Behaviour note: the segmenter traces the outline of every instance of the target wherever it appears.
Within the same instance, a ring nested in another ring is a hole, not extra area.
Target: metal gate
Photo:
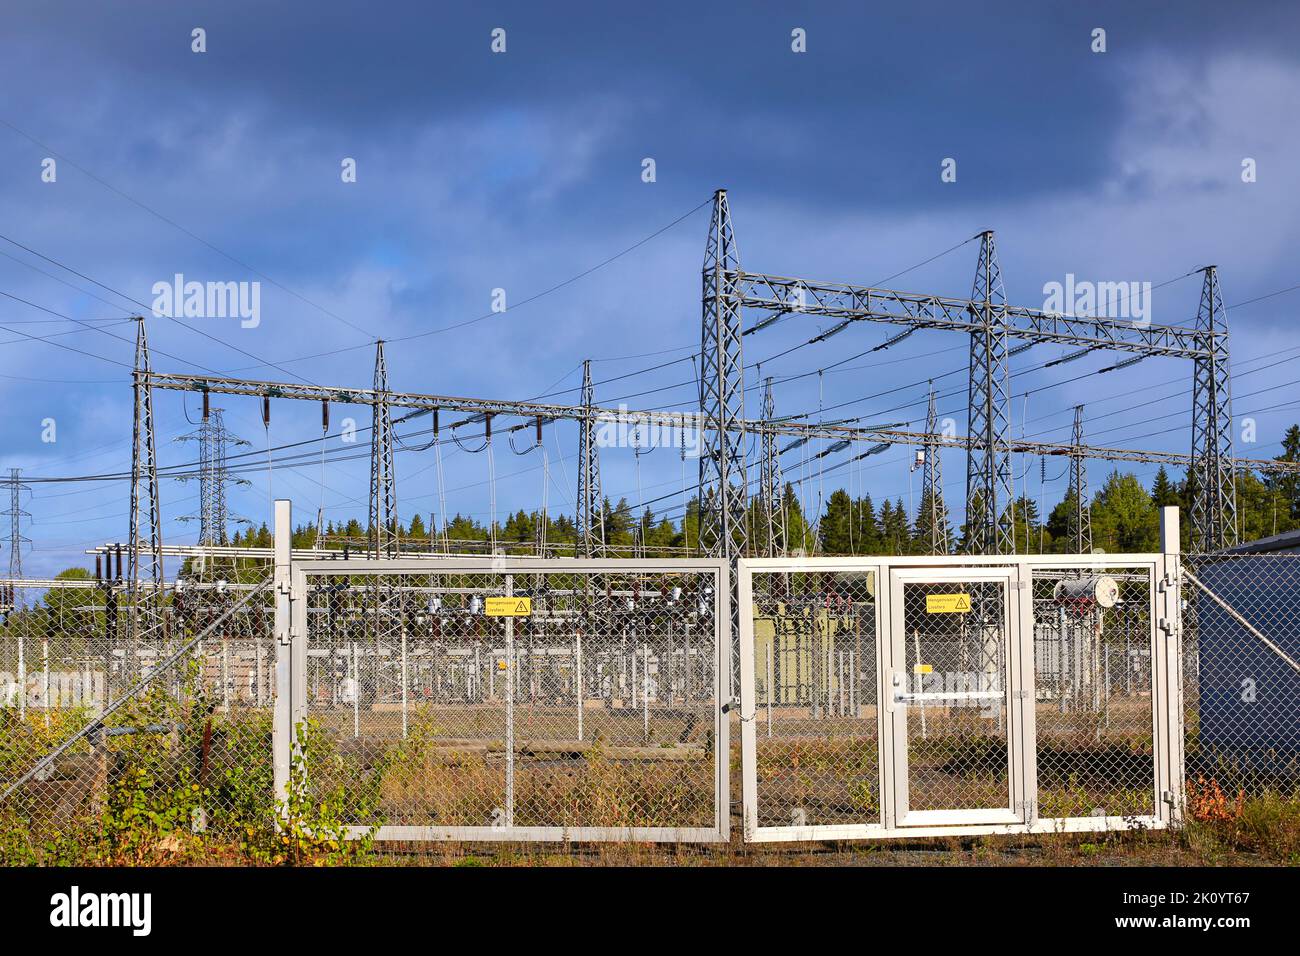
[[[578,840],[719,841],[727,838],[728,729],[719,685],[730,671],[729,642],[719,638],[731,612],[724,561],[672,561],[419,558],[415,559],[317,561],[293,564],[287,680],[294,753],[313,798],[335,797],[351,835],[373,834],[378,840]]]
[[[1177,553],[1125,555],[744,560],[739,563],[742,787],[745,838],[754,841],[1158,828],[1176,821],[1182,805],[1182,730]]]

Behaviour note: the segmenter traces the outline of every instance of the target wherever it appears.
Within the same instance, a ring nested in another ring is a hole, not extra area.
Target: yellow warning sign
[[[933,666],[929,664],[915,664],[913,668],[914,673],[919,674],[928,674],[933,672]]]
[[[489,616],[500,616],[515,617],[530,616],[532,612],[531,597],[487,597],[485,604],[485,613]]]
[[[965,613],[971,610],[970,595],[963,593],[955,594],[931,594],[926,596],[926,613]]]

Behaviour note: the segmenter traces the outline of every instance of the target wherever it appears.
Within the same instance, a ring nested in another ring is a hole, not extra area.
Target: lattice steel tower
[[[972,554],[1015,554],[1013,511],[1014,495],[1009,444],[1009,378],[1006,300],[995,244],[993,231],[982,232],[978,267],[971,297],[974,322],[979,326],[971,332],[968,393],[969,409],[966,504],[967,550]]]
[[[21,519],[31,515],[21,508],[21,492],[30,491],[30,487],[21,482],[21,469],[11,467],[8,482],[10,493],[10,508],[2,514],[10,519],[8,576],[13,582],[23,576],[21,547],[23,543],[30,541],[21,534]],[[24,598],[24,589],[12,584],[9,587],[9,600],[4,611],[19,610]]]
[[[605,556],[606,548],[603,499],[601,488],[599,453],[596,438],[596,421],[594,413],[594,389],[591,378],[590,360],[584,360],[581,396],[582,414],[579,421],[578,499],[576,513],[576,533],[582,554],[587,557]]]
[[[943,555],[948,553],[950,544],[942,487],[943,483],[940,453],[941,438],[936,409],[936,394],[931,381],[929,393],[926,430],[927,438],[923,451],[923,494],[927,503],[927,512],[924,517],[927,524],[928,552],[933,555]]]
[[[200,507],[198,517],[200,524],[199,545],[221,546],[229,544],[228,527],[230,519],[227,489],[230,484],[248,484],[245,480],[233,477],[228,470],[228,447],[249,446],[249,442],[236,436],[225,427],[222,408],[208,409],[208,397],[205,393],[203,419],[195,432],[179,437],[176,441],[196,441],[199,446],[199,473]],[[180,476],[183,482],[191,476]]]
[[[1082,452],[1083,444],[1083,405],[1077,405],[1075,409],[1071,443],[1069,487],[1066,498],[1074,503],[1067,517],[1067,540],[1073,553],[1090,554],[1093,547],[1089,495],[1087,485],[1086,459]]]
[[[133,385],[132,473],[130,495],[128,572],[128,588],[133,610],[129,617],[129,634],[133,641],[141,631],[140,616],[152,617],[159,607],[165,575],[160,514],[155,426],[153,411],[151,371],[145,319],[138,316]]]
[[[777,435],[773,429],[765,427],[762,433],[761,450],[759,517],[764,523],[763,554],[769,557],[781,556],[785,549],[782,477]],[[762,409],[762,421],[765,426],[771,425],[775,418],[775,411],[772,387],[774,378],[768,376],[764,381]]]
[[[1238,542],[1236,518],[1237,508],[1233,463],[1231,399],[1227,316],[1220,291],[1216,265],[1203,268],[1204,279],[1196,326],[1201,335],[1203,354],[1194,358],[1191,462],[1188,475],[1192,495],[1191,508],[1192,546],[1194,550],[1213,551],[1231,547]]]
[[[389,388],[384,349],[384,341],[376,342],[376,354],[373,385],[375,396],[373,404],[371,445],[369,513],[370,552],[377,557],[395,557],[400,553],[400,528],[398,521],[396,480],[394,462],[394,443],[389,401]]]
[[[704,555],[733,557],[745,553],[747,534],[746,510],[747,480],[745,453],[744,401],[741,316],[737,291],[740,263],[725,189],[716,190],[702,273],[702,322],[700,378],[701,452],[699,463],[699,545]]]

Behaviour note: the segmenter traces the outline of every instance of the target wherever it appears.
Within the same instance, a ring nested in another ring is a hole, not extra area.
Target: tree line
[[[785,485],[780,512],[773,517],[777,547],[785,553],[820,554],[924,554],[929,552],[931,503],[925,491],[911,510],[901,498],[876,500],[870,493],[855,498],[842,487],[831,492],[817,514],[807,514],[791,483]],[[1134,474],[1113,469],[1093,491],[1088,506],[1094,548],[1112,553],[1153,551],[1159,548],[1159,508],[1174,504],[1189,513],[1193,487],[1186,474],[1176,481],[1163,466],[1147,489]],[[686,552],[698,547],[699,501],[692,497],[678,521],[645,508],[638,517],[634,506],[626,498],[602,503],[604,540],[619,553],[661,556]],[[1243,471],[1236,476],[1240,540],[1249,541],[1300,528],[1300,475]],[[1018,553],[1063,553],[1070,550],[1069,522],[1077,506],[1071,489],[1050,507],[1029,495],[1022,495],[1008,507]],[[490,529],[475,518],[457,513],[447,520],[446,537],[453,544],[494,541],[508,551],[522,551],[535,545],[543,518],[540,512],[520,509]],[[443,530],[435,515],[415,515],[398,533],[415,551],[436,547]],[[325,526],[323,547],[364,546],[371,529],[354,518]],[[562,552],[577,545],[577,524],[569,514],[546,515],[545,542]],[[972,531],[969,525],[953,526],[945,501],[938,504],[940,535],[951,551],[963,552]],[[748,516],[751,545],[758,546],[767,541],[768,521],[757,501],[751,501]],[[273,538],[267,525],[234,534],[234,545],[270,547]],[[1300,462],[1300,424],[1287,430],[1278,462]],[[293,531],[294,547],[316,546],[316,527],[300,526]],[[1182,521],[1183,547],[1189,547],[1190,522]]]

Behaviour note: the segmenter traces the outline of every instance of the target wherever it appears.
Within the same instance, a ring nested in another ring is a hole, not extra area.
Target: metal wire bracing
[[[759,517],[763,521],[762,542],[763,555],[771,557],[783,555],[786,546],[785,525],[783,502],[783,486],[779,450],[776,433],[765,426],[762,432],[759,504]],[[773,378],[767,377],[764,384],[762,419],[764,425],[770,425],[775,418],[775,412],[772,388]]]
[[[1091,506],[1087,484],[1087,467],[1085,455],[1080,450],[1083,445],[1083,405],[1075,407],[1071,444],[1076,451],[1071,453],[1069,467],[1069,482],[1066,499],[1070,508],[1067,518],[1067,534],[1070,550],[1075,553],[1086,554],[1092,552]]]
[[[758,825],[762,826],[807,826],[880,822],[877,656],[876,575],[872,572],[791,572],[754,574],[752,590],[752,627],[754,702],[752,713],[756,736]]]
[[[15,847],[24,844],[37,862],[57,863],[60,841],[117,853],[103,821],[145,812],[191,840],[212,839],[228,845],[268,834],[276,816],[271,777],[276,645],[271,628],[272,595],[265,576],[246,566],[245,578],[261,580],[222,587],[192,583],[156,602],[155,629],[129,637],[116,626],[119,611],[135,618],[127,582],[56,581],[0,626],[0,669],[13,683],[0,711],[0,861]],[[110,862],[166,862],[165,851],[154,858],[109,858]]]
[[[1148,816],[1156,811],[1155,796],[1151,783],[1154,770],[1152,620],[1155,581],[1151,570],[1129,567],[1058,567],[1033,569],[1034,647],[1038,801],[1038,815],[1051,818]]]
[[[331,568],[308,570],[305,576],[305,707],[311,742],[306,767],[311,794],[346,791],[346,825],[380,827],[380,837],[423,839],[538,837],[537,828],[602,838],[707,839],[720,825],[719,784],[718,709],[720,568],[606,562],[577,568],[572,561],[532,562],[515,573],[439,565],[436,575],[422,569],[369,570],[359,561],[344,575]],[[376,605],[375,593],[391,596]]]
[[[1192,465],[1190,471],[1192,544],[1194,549],[1212,551],[1230,547],[1238,542],[1236,490],[1234,473],[1228,326],[1215,265],[1204,268],[1204,278],[1196,325],[1202,336],[1204,351],[1194,360],[1192,418]]]
[[[699,460],[699,544],[702,555],[730,557],[745,553],[747,541],[746,503],[747,493],[741,313],[737,298],[735,273],[741,268],[725,190],[716,191],[702,271],[703,296],[700,381],[701,454]]]
[[[153,388],[145,319],[138,317],[133,382],[132,473],[130,487],[128,581],[130,603],[134,609],[128,620],[129,633],[134,638],[158,623],[158,602],[165,579],[158,480],[158,465],[152,395]]]
[[[232,484],[247,484],[247,480],[231,476],[228,466],[228,449],[232,446],[248,446],[249,442],[237,437],[225,427],[223,409],[207,409],[205,400],[205,412],[199,427],[194,433],[178,437],[176,441],[197,442],[199,447],[199,470],[200,508],[198,516],[200,525],[198,543],[207,546],[224,546],[229,544],[228,528],[230,520],[228,500],[228,487]],[[188,480],[190,476],[181,476],[180,481]]]
[[[606,549],[605,518],[600,473],[599,447],[596,438],[597,424],[594,410],[594,389],[591,378],[590,359],[583,362],[583,379],[581,397],[583,414],[579,421],[578,496],[576,514],[576,532],[582,554],[587,557],[604,556]]]
[[[747,840],[802,840],[977,832],[980,826],[1034,832],[1144,828],[1175,823],[1181,806],[1183,710],[1176,674],[1191,644],[1167,639],[1182,634],[1178,608],[1188,606],[1190,583],[1171,592],[1156,582],[1177,577],[1177,554],[1096,557],[745,559],[739,565],[746,605],[742,649],[742,801]],[[1255,733],[1269,740],[1286,739],[1286,732],[1257,725],[1254,711],[1241,707],[1215,737],[1217,761],[1244,756],[1235,745]],[[1295,644],[1258,612],[1262,604],[1245,609],[1267,633],[1258,656],[1276,658],[1265,641]],[[1300,605],[1296,580],[1275,579],[1286,606]],[[1198,693],[1202,723],[1214,692],[1203,682]],[[1225,635],[1224,663],[1242,639],[1240,631]],[[1287,760],[1275,761],[1296,787],[1294,751]],[[1240,778],[1258,790],[1269,780],[1252,769]],[[1216,627],[1236,626],[1225,612],[1212,620]],[[1222,561],[1225,571],[1244,566],[1245,557]],[[1276,679],[1287,664],[1277,660],[1266,673]],[[1197,714],[1189,712],[1186,725],[1192,741]]]
[[[976,321],[970,335],[968,431],[971,441],[967,461],[966,506],[966,551],[971,554],[1014,554],[1016,550],[1014,531],[1014,494],[1009,443],[1009,408],[1010,390],[1006,300],[992,231],[981,234],[980,254],[971,299]]]
[[[951,543],[943,492],[943,484],[940,451],[942,436],[939,429],[936,404],[936,393],[931,384],[928,401],[926,433],[932,438],[924,447],[923,476],[922,482],[925,529],[925,534],[930,554],[940,555],[949,553]]]
[[[383,340],[376,344],[372,411],[369,513],[370,550],[376,557],[396,557],[400,549],[400,526],[397,508],[397,493],[394,460],[393,433],[388,395],[389,391]]]

